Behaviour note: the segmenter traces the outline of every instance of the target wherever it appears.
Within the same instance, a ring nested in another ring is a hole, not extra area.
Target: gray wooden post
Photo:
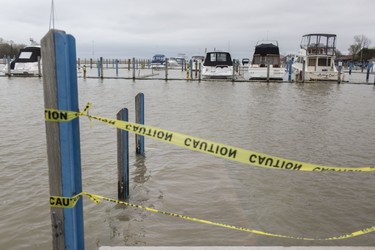
[[[135,59],[133,56],[132,61],[132,66],[133,74],[132,79],[135,80]]]
[[[290,59],[288,62],[288,82],[292,82],[292,69],[293,59]]]
[[[103,57],[100,57],[100,78],[103,79],[104,77],[103,61]]]
[[[306,62],[304,59],[303,61],[302,76],[302,80],[303,84],[305,81],[305,68]]]
[[[139,124],[144,124],[144,94],[139,92],[135,98],[135,107],[136,115],[135,122]],[[135,135],[136,153],[144,156],[145,150],[144,136],[143,136],[137,134]]]
[[[266,79],[268,83],[270,80],[270,65],[271,64],[267,63],[267,78]]]
[[[42,76],[41,69],[41,58],[39,55],[37,59],[38,59],[38,77],[41,77]]]
[[[166,58],[165,61],[165,79],[167,82],[168,78],[168,58]]]
[[[41,49],[43,57],[43,75],[44,97],[45,108],[64,110],[78,111],[78,95],[77,80],[75,38],[70,35],[66,35],[64,31],[50,30],[41,41]],[[75,119],[69,122],[46,122],[47,156],[48,160],[50,195],[57,196],[72,197],[82,192],[81,162],[80,153],[80,142],[79,119]],[[83,203],[81,198],[74,208],[51,208],[51,214],[53,238],[53,249],[84,249]]]
[[[10,78],[11,74],[11,60],[10,56],[8,56],[7,65],[7,72],[8,72],[7,74]]]
[[[198,76],[198,80],[201,81],[201,70],[202,68],[201,61],[199,61],[198,68],[199,72]]]
[[[117,133],[118,163],[118,199],[123,200],[127,200],[129,196],[129,135],[128,137],[129,132],[121,129],[117,129]],[[117,120],[128,121],[128,109],[124,108],[117,113]]]
[[[232,80],[234,83],[235,79],[235,61],[233,58],[233,64],[232,62],[233,67],[232,74]]]

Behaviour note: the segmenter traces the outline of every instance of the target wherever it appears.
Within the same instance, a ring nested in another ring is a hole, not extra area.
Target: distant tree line
[[[22,48],[26,47],[26,45],[22,44],[17,44],[12,41],[6,41],[2,38],[0,38],[0,58],[4,58],[2,57],[7,56],[13,57],[17,55]]]
[[[351,57],[353,61],[365,62],[375,57],[375,48],[369,48],[371,41],[369,38],[364,35],[358,35],[354,36],[354,43],[350,46],[348,50]]]

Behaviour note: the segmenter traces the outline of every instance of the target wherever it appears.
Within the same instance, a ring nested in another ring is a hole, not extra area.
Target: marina
[[[342,249],[375,250],[375,214],[374,210],[375,138],[375,62],[374,31],[370,27],[375,2],[367,0],[360,5],[356,2],[295,2],[271,0],[267,3],[241,1],[221,2],[213,1],[165,2],[145,1],[141,4],[129,1],[89,1],[38,1],[18,3],[10,1],[2,5],[2,34],[0,38],[0,187],[0,249],[13,250],[108,249],[215,250]]]

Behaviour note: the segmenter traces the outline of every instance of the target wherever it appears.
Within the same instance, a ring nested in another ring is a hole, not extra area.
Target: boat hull
[[[266,79],[275,80],[283,80],[285,75],[285,70],[282,68],[273,68],[272,66],[270,67],[269,76],[267,76],[267,67],[259,67],[249,66],[249,71],[248,69],[249,75],[249,79],[252,80],[268,80]]]
[[[232,66],[218,67],[208,67],[204,66],[202,72],[202,76],[203,78],[220,79],[229,79],[233,77],[233,68]]]

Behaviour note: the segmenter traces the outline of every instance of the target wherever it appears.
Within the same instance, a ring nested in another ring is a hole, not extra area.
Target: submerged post
[[[11,74],[11,60],[10,56],[8,56],[7,65],[7,72],[8,72],[7,74],[10,78]]]
[[[267,78],[266,79],[268,83],[270,80],[270,65],[271,64],[267,63]]]
[[[100,57],[100,78],[103,79],[104,77],[103,61],[103,57]]]
[[[198,76],[198,80],[201,81],[201,75],[202,77],[201,73],[201,70],[202,66],[200,61],[199,60],[198,68],[199,72]]]
[[[121,129],[117,129],[117,144],[118,154],[117,152],[118,160],[118,199],[123,200],[127,200],[129,196],[129,142],[128,131],[126,131]],[[128,121],[128,109],[124,108],[117,113],[117,120]]]
[[[367,67],[366,78],[366,82],[368,82],[369,81],[370,71],[372,67],[372,64],[370,63],[368,63]]]
[[[135,59],[133,56],[132,61],[132,68],[133,74],[132,79],[135,80]]]
[[[235,61],[233,58],[233,65],[232,76],[232,80],[234,83],[235,79]]]
[[[45,108],[49,108],[61,110],[79,111],[78,103],[77,73],[75,60],[76,56],[75,40],[73,36],[65,34],[65,31],[50,30],[41,41],[41,49],[43,57],[43,75],[44,97]],[[47,155],[48,159],[50,196],[57,196],[72,197],[82,192],[79,119],[75,119],[68,122],[46,122]],[[84,249],[83,203],[81,198],[77,203],[74,208],[51,208],[51,212],[53,243],[53,249]]]
[[[305,81],[305,68],[306,62],[304,59],[303,61],[302,76],[302,80],[303,84]]]
[[[135,105],[136,117],[135,122],[139,124],[143,124],[144,126],[144,94],[139,92],[135,98]],[[144,147],[144,136],[141,136],[137,134],[135,136],[136,150],[136,154],[144,155],[145,152]]]
[[[41,58],[39,55],[37,59],[38,61],[38,77],[41,77],[42,76],[41,67]]]
[[[341,82],[341,76],[342,66],[342,62],[338,62],[338,76],[337,83],[340,84]]]
[[[288,82],[291,82],[292,80],[292,66],[293,62],[291,58],[288,62]]]
[[[168,62],[169,64],[168,59],[167,57],[165,60],[165,79],[167,82],[168,78]]]

